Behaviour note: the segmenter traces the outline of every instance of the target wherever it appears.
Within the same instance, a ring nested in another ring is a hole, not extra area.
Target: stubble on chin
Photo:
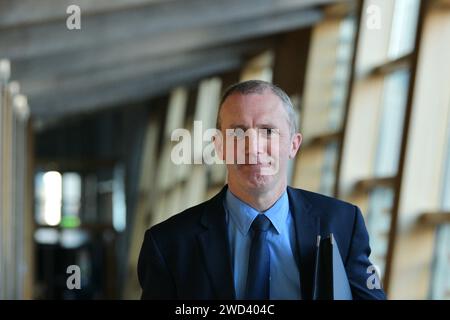
[[[255,172],[251,171],[247,171],[244,169],[238,170],[238,178],[241,185],[243,184],[247,189],[261,192],[262,191],[266,191],[266,189],[270,189],[272,181],[274,177],[269,175],[265,175],[261,174],[260,170]]]

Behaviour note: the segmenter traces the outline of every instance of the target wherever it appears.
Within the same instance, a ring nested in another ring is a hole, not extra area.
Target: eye
[[[244,130],[240,128],[235,128],[237,129],[232,130],[229,135],[232,137],[239,139],[243,139],[245,136],[245,132]]]
[[[269,137],[275,135],[277,132],[277,130],[273,128],[262,128],[261,130],[260,128],[261,135],[265,137]]]

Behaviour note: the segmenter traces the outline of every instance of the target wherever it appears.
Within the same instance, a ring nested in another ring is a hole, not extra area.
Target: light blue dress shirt
[[[267,234],[267,238],[270,254],[270,299],[301,299],[299,272],[298,265],[296,261],[298,254],[295,238],[295,233],[294,222],[289,207],[289,200],[286,190],[272,207],[267,210],[263,213],[268,217],[272,224]],[[229,237],[235,289],[237,299],[244,299],[246,284],[249,254],[252,236],[251,224],[259,212],[239,199],[228,189],[224,203],[228,232]]]

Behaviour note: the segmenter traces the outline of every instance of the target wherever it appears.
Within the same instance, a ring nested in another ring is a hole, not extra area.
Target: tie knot
[[[256,231],[262,231],[264,232],[268,230],[271,224],[271,221],[263,214],[258,214],[258,215],[254,220],[252,223],[251,228]]]

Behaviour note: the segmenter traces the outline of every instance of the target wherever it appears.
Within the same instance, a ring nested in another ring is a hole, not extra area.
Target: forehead
[[[285,120],[286,114],[283,104],[280,98],[269,90],[266,90],[262,93],[255,93],[247,94],[235,93],[226,98],[221,108],[221,117],[222,123],[233,123],[241,121],[245,122],[247,121],[258,122],[258,120],[264,121],[277,122],[281,120]]]

